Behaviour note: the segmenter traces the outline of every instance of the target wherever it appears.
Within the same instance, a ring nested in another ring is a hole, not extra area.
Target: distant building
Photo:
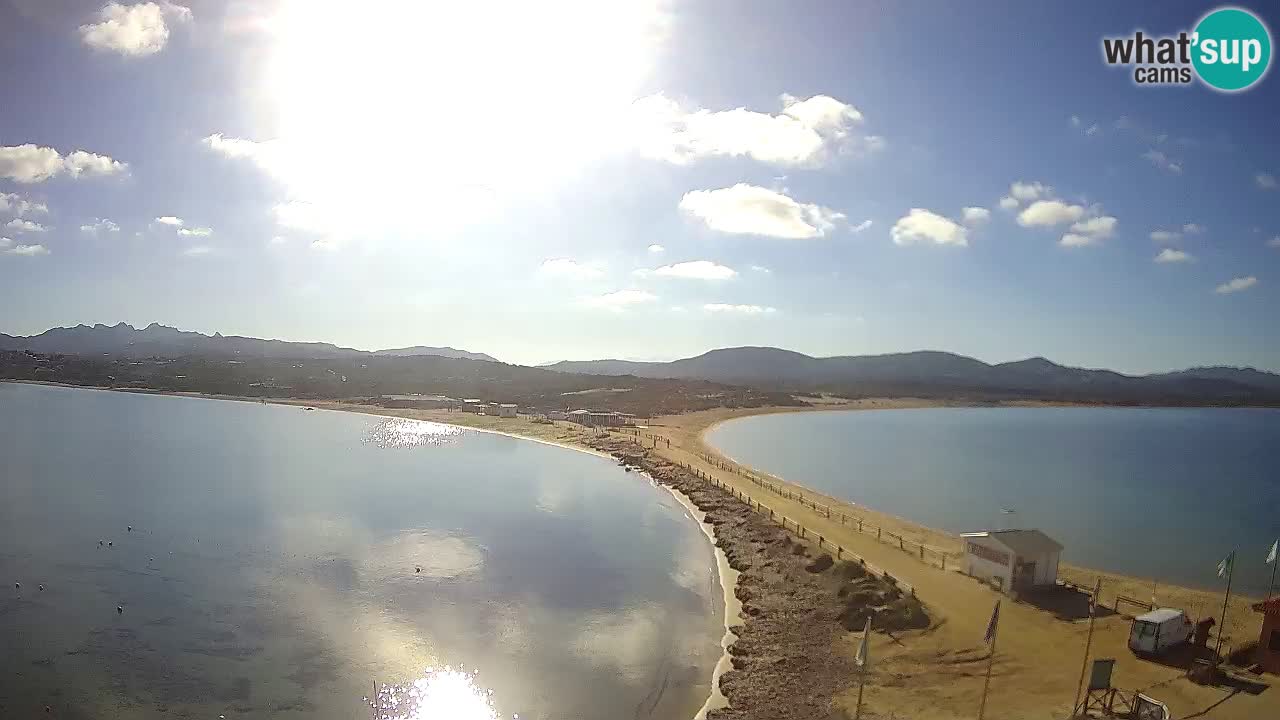
[[[965,573],[988,582],[1003,592],[1023,592],[1038,586],[1056,584],[1060,554],[1064,547],[1037,529],[971,532],[960,534],[964,543]]]
[[[382,395],[380,399],[383,406],[391,408],[406,408],[460,410],[462,402],[458,400],[447,396],[439,395],[399,394]]]
[[[479,399],[471,398],[471,399],[462,399],[462,409],[466,412],[478,413],[483,412],[485,403]]]
[[[497,415],[504,418],[515,418],[517,415],[517,405],[509,403],[499,404]]]
[[[1252,609],[1263,614],[1263,619],[1256,654],[1256,662],[1267,672],[1274,674],[1280,674],[1280,596],[1252,605]]]
[[[624,420],[621,414],[614,412],[575,410],[567,413],[567,420],[591,427],[609,427],[620,426],[624,424]]]
[[[563,421],[569,419],[567,412],[555,410],[556,411],[550,411],[547,415],[547,419],[554,421]]]

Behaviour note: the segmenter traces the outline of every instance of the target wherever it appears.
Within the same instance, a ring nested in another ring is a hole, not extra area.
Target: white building
[[[555,421],[563,421],[568,419],[568,415],[565,411],[553,410],[548,413],[548,419]]]
[[[497,413],[498,417],[507,418],[515,418],[517,415],[517,404],[503,403],[498,406],[498,411]]]
[[[971,576],[984,580],[1004,592],[1012,590],[1022,592],[1041,585],[1056,584],[1060,554],[1064,547],[1037,529],[972,532],[961,534],[965,552],[965,572]]]

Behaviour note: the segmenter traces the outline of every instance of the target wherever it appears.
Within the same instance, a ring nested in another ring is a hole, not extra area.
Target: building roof
[[[1060,552],[1064,547],[1039,530],[1031,529],[1013,529],[1011,530],[987,531],[962,533],[960,537],[986,537],[996,539],[1019,555],[1025,557],[1047,553]]]
[[[1137,621],[1154,623],[1158,624],[1183,616],[1182,610],[1169,608],[1159,608],[1139,616],[1135,620]]]
[[[499,406],[505,408],[513,408],[517,407],[517,404],[513,403],[503,403]]]
[[[1266,615],[1275,615],[1280,614],[1280,596],[1276,596],[1266,601],[1253,604],[1251,608],[1255,611],[1264,613]]]

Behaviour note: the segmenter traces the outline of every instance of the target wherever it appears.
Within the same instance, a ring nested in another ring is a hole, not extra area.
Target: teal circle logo
[[[1201,80],[1218,91],[1231,92],[1243,90],[1259,81],[1267,71],[1271,56],[1271,39],[1267,27],[1254,15],[1248,11],[1236,8],[1221,8],[1210,13],[1200,20],[1194,31],[1193,41],[1192,62]]]

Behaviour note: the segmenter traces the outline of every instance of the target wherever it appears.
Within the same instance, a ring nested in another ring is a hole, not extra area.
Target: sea
[[[1268,592],[1273,566],[1265,561],[1280,532],[1280,409],[1056,408],[895,409],[794,413],[747,417],[716,426],[707,435],[711,445],[738,461],[833,496],[952,533],[992,529],[1038,528],[1064,545],[1062,562],[1151,580],[1156,589],[1163,583],[1223,591],[1227,580],[1217,575],[1220,561],[1237,551],[1232,591],[1261,596]]]
[[[723,599],[713,549],[704,532],[670,493],[606,458],[522,439],[431,423],[280,405],[0,383],[0,717],[121,718],[369,718],[376,700],[385,716],[446,720],[691,718],[707,697],[723,634]]]

